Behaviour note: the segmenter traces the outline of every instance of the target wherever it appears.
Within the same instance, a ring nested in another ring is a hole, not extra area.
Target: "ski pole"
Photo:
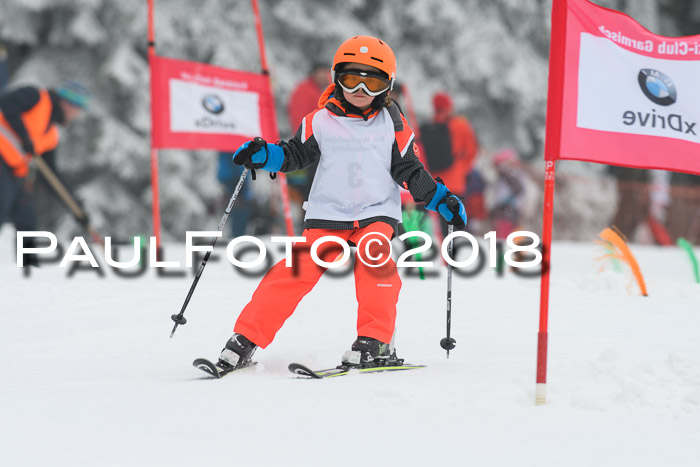
[[[172,338],[178,326],[186,324],[187,321],[184,317],[184,313],[196,287],[206,264],[212,252],[218,237],[214,237],[211,242],[209,251],[205,255],[184,302],[179,314],[173,314],[171,317],[175,324],[171,332],[170,337]],[[218,231],[222,232],[225,224],[247,176],[250,169],[245,168],[242,173],[228,204],[223,216],[219,222]]]
[[[446,325],[446,337],[440,341],[440,346],[445,349],[447,358],[449,359],[449,354],[451,349],[455,348],[456,343],[455,339],[450,337],[451,329],[451,310],[452,276],[452,267],[448,262],[447,267],[447,280]],[[448,256],[452,257],[453,245],[453,240],[450,240],[448,247]],[[452,233],[454,229],[453,225],[448,225],[448,235]]]
[[[85,212],[81,205],[76,202],[74,198],[46,162],[39,157],[34,157],[33,162],[49,184],[58,195],[72,213],[74,217],[84,228],[91,235],[92,241],[104,247],[104,241],[102,238],[89,223]]]
[[[452,266],[448,261],[447,266],[447,280],[446,325],[446,337],[440,341],[440,346],[446,350],[446,358],[449,358],[450,350],[455,348],[456,344],[455,339],[450,337],[451,331],[451,309],[452,299],[451,295],[452,291]],[[448,246],[447,253],[450,258],[452,257],[453,247],[453,239],[450,239]],[[447,198],[448,207],[452,207],[457,201],[451,198]],[[454,230],[454,226],[450,224],[448,227],[448,236],[452,234]]]

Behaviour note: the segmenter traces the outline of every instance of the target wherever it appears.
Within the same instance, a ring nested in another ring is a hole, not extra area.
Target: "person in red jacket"
[[[331,82],[330,72],[327,64],[319,62],[315,62],[312,66],[309,74],[306,79],[299,83],[290,96],[288,107],[288,119],[291,131],[296,131],[301,124],[303,118],[310,113],[318,108],[318,102],[323,92]]]
[[[330,72],[327,64],[319,62],[314,62],[306,79],[299,83],[290,96],[287,112],[290,130],[295,133],[305,116],[317,109],[319,100],[324,91],[331,82]],[[306,168],[287,174],[287,179],[289,186],[291,199],[300,206],[308,197],[317,165],[316,163]]]
[[[37,230],[38,222],[32,199],[27,189],[26,178],[29,173],[31,158],[42,156],[50,167],[54,165],[55,151],[59,143],[58,126],[65,126],[78,117],[87,106],[90,98],[89,92],[80,84],[72,80],[55,90],[32,87],[23,87],[0,95],[0,226],[6,222],[12,222],[18,231],[30,231]],[[32,255],[25,255],[25,264],[36,265],[36,258]],[[31,248],[33,239],[25,239],[25,247]]]

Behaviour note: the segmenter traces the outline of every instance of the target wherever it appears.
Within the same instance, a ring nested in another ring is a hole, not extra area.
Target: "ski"
[[[230,373],[255,366],[258,362],[249,362],[235,366],[231,366],[229,365],[223,366],[218,363],[215,364],[208,360],[203,358],[198,358],[193,361],[193,366],[203,371],[215,379],[220,379]]]
[[[414,365],[408,364],[359,368],[354,366],[340,365],[335,368],[320,370],[313,370],[302,364],[296,363],[291,363],[288,367],[289,371],[299,376],[305,377],[308,379],[318,379],[341,376],[344,376],[352,372],[363,373],[373,373],[416,369],[425,367],[425,365]]]

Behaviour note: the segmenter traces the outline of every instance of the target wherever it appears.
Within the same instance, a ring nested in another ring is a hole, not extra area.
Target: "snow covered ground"
[[[104,279],[89,271],[79,271],[71,278],[54,264],[33,271],[28,279],[14,266],[13,233],[6,227],[0,235],[0,282],[2,286],[0,346],[0,466],[216,466],[223,465],[297,466],[421,466],[449,462],[453,465],[494,466],[700,466],[700,285],[694,283],[689,261],[679,249],[632,246],[648,283],[649,297],[639,297],[634,286],[628,293],[626,278],[609,269],[599,275],[595,258],[600,252],[593,243],[558,243],[554,244],[549,347],[548,404],[534,406],[536,341],[540,281],[485,270],[475,278],[454,277],[453,334],[458,344],[448,361],[438,343],[445,334],[445,271],[436,279],[405,278],[399,308],[397,350],[408,362],[428,364],[425,369],[401,373],[351,376],[321,381],[299,380],[286,370],[288,362],[299,361],[316,368],[334,366],[354,339],[355,299],[352,278],[324,278],[306,298],[269,348],[257,352],[258,368],[216,381],[202,379],[203,374],[189,365],[196,356],[215,358],[230,334],[238,313],[249,299],[259,279],[242,277],[224,260],[209,263],[187,311],[188,323],[170,339],[171,315],[179,311],[193,278],[191,274],[181,278],[159,278],[151,268],[141,277],[125,280],[106,268]],[[168,260],[184,256],[184,245],[168,245]]]

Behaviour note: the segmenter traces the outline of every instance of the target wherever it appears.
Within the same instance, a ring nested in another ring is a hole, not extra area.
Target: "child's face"
[[[346,100],[351,104],[363,111],[369,108],[374,98],[367,95],[362,88],[353,93],[350,93],[344,90],[343,89],[343,94]]]
[[[369,108],[375,97],[370,96],[364,92],[361,88],[351,94],[343,89],[343,97],[351,104],[363,111]],[[374,67],[357,63],[350,63],[344,67],[350,70],[350,68],[362,71],[382,72]]]

